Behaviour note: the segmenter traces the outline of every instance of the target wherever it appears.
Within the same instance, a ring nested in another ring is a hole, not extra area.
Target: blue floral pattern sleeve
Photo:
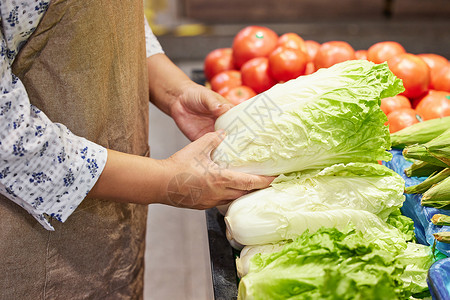
[[[164,52],[159,42],[156,37],[153,33],[150,27],[146,18],[145,19],[145,31],[146,49],[146,53],[147,57],[149,57],[155,54],[161,53],[165,53]]]
[[[16,1],[0,0],[0,37],[1,41],[0,62],[0,193],[24,208],[48,230],[54,230],[49,220],[54,219],[64,222],[71,214],[86,196],[97,180],[102,171],[107,159],[106,149],[83,138],[74,135],[62,124],[52,123],[44,113],[30,103],[26,90],[22,83],[11,71],[11,66],[18,52],[22,46],[33,32],[49,5],[49,1],[28,0]]]

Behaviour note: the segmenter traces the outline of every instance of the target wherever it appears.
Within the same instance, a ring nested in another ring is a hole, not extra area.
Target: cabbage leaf
[[[405,198],[403,194],[404,186],[404,181],[398,174],[386,167],[378,164],[362,163],[350,163],[346,165],[340,164],[331,166],[322,170],[312,170],[281,175],[274,180],[271,187],[250,193],[239,198],[232,202],[225,217],[225,222],[227,226],[227,236],[236,243],[243,245],[254,245],[278,242],[284,240],[294,239],[307,230],[313,232],[324,226],[328,227],[345,228],[350,222],[354,224],[356,228],[363,231],[367,228],[375,228],[379,231],[400,239],[405,239],[405,234],[385,222],[391,213],[398,210],[403,204]]]
[[[379,106],[382,98],[396,95],[404,90],[401,79],[396,78],[385,63],[379,65],[363,60],[353,60],[340,63],[326,69],[321,69],[312,74],[298,77],[285,83],[276,85],[270,89],[234,107],[218,118],[215,124],[216,130],[224,129],[227,135],[223,141],[212,153],[212,159],[220,166],[243,172],[264,175],[276,175],[309,169],[319,169],[333,164],[353,162],[375,162],[379,160],[391,160],[391,154],[385,150],[390,149],[390,137],[388,129],[384,124],[388,119]]]
[[[286,244],[265,246],[268,252],[264,252],[264,246],[257,246],[260,253],[244,248],[243,252],[250,254],[245,260],[246,266],[242,266],[243,256],[236,262],[242,270],[247,270],[248,274],[241,279],[239,286],[239,299],[391,299],[406,299],[411,295],[427,291],[426,276],[428,269],[434,261],[430,248],[426,246],[407,242],[396,241],[396,247],[380,247],[380,241],[385,240],[384,245],[388,244],[389,236],[374,234],[370,236],[349,226],[341,230],[334,228],[322,228],[314,233],[306,231],[294,241]]]

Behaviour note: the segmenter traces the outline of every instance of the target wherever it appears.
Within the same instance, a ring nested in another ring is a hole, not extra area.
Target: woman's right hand
[[[199,209],[205,209],[225,204],[253,190],[260,189],[268,187],[275,177],[253,175],[237,172],[226,169],[220,167],[211,160],[211,152],[218,146],[225,136],[225,132],[210,132],[193,142],[164,161],[166,177],[166,192],[161,202],[172,206]]]

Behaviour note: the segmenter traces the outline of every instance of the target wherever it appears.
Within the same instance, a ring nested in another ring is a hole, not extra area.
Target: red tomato
[[[369,51],[365,50],[359,50],[355,51],[355,58],[359,60],[367,60],[367,52]]]
[[[296,78],[301,75],[304,75],[306,67],[307,61],[307,54],[299,49],[295,49],[283,47],[278,47],[270,54],[269,59],[269,72],[272,77],[279,82],[284,82]]]
[[[305,41],[298,34],[294,33],[286,33],[282,35],[281,35],[278,40],[278,46],[281,46],[289,48],[296,49],[300,50],[304,52],[307,52]]]
[[[442,91],[450,92],[450,63],[448,63],[446,67],[442,68],[434,79],[432,78],[434,89]]]
[[[417,98],[411,99],[410,98],[411,107],[414,109],[416,109],[419,103],[422,99],[422,97]]]
[[[395,56],[406,52],[404,48],[400,43],[392,41],[382,41],[384,42],[379,42],[369,47],[367,54],[367,59],[377,64],[382,63]]]
[[[277,83],[269,74],[269,61],[267,57],[257,57],[259,58],[254,58],[246,62],[241,68],[242,80],[243,85],[249,86],[251,88],[257,93],[263,92],[271,87]]]
[[[396,110],[388,114],[387,116],[389,128],[390,133],[393,133],[407,127],[419,122],[420,121],[420,117],[414,109],[408,108],[401,108],[403,109]]]
[[[250,87],[244,86],[239,86],[231,89],[224,95],[225,98],[233,104],[236,105],[240,104],[240,103],[249,99],[257,95]]]
[[[308,56],[308,61],[313,61],[321,44],[313,40],[305,40],[305,44]]]
[[[426,120],[450,116],[450,92],[441,91],[433,90],[429,90],[429,92],[422,98],[417,106],[416,111],[422,116],[424,120]]]
[[[240,72],[236,70],[229,70],[218,73],[211,80],[211,89],[216,92],[222,95],[224,95],[229,89],[242,85],[242,77]]]
[[[220,48],[212,51],[207,55],[204,61],[204,73],[207,80],[211,80],[213,76],[223,71],[230,70],[234,69],[234,63],[232,57],[232,48]]]
[[[444,57],[436,54],[430,53],[426,53],[424,54],[418,54],[419,57],[423,59],[430,69],[430,83],[429,87],[430,89],[434,89],[434,82],[439,80],[439,74],[443,68],[446,68],[449,63],[448,60]]]
[[[349,60],[355,59],[355,52],[353,48],[347,42],[341,41],[331,41],[324,43],[320,46],[314,59],[314,63],[316,70],[322,68],[326,68],[330,67],[334,64]]]
[[[308,75],[314,73],[316,71],[313,61],[312,63],[311,61],[307,63],[305,71],[305,75]]]
[[[381,103],[380,107],[387,116],[390,112],[403,108],[411,108],[411,104],[409,100],[409,99],[404,96],[400,95],[397,95],[393,97],[389,97],[382,99],[381,98]]]
[[[387,61],[390,69],[398,78],[402,79],[405,90],[402,94],[410,99],[422,96],[424,94],[428,91],[428,89],[430,78],[430,73],[428,65],[419,57],[416,55],[408,53],[404,53],[395,56],[391,58]]]
[[[276,48],[278,40],[278,35],[272,30],[266,27],[256,26],[248,26],[238,32],[233,41],[232,49],[235,65],[239,70],[244,63],[253,58],[258,57],[266,57]]]

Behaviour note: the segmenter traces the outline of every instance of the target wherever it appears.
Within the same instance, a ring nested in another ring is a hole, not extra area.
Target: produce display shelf
[[[225,225],[224,218],[216,208],[206,210],[206,217],[211,267],[214,297],[215,300],[230,300],[237,299],[237,293],[238,281],[235,262],[236,252],[230,245],[226,237],[225,230]]]

